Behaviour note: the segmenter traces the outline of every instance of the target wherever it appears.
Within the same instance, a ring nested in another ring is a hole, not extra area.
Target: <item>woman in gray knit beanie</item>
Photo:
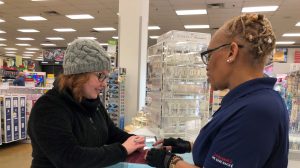
[[[100,101],[98,94],[107,86],[107,80],[110,69],[110,60],[106,52],[97,41],[84,39],[76,39],[68,47],[65,54],[63,65],[64,73],[60,75],[54,85],[54,87],[39,99],[34,106],[31,112],[28,128],[28,132],[32,142],[33,153],[32,168],[57,167],[83,168],[90,167],[105,167],[125,160],[128,155],[139,149],[141,149],[145,146],[144,137],[129,134],[116,127],[109,117],[105,108]]]

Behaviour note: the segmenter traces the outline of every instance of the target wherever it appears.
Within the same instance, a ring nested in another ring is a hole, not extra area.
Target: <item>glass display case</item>
[[[198,134],[200,129],[207,121],[209,117],[208,104],[209,91],[206,74],[206,69],[201,59],[200,52],[206,50],[210,39],[210,34],[178,31],[171,31],[159,37],[158,43],[148,48],[147,88],[147,99],[152,101],[148,102],[145,110],[149,115],[149,123],[154,132],[155,132],[162,137],[182,137],[182,138],[194,140]]]

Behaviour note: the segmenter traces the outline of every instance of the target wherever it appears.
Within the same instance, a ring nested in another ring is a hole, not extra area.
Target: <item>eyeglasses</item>
[[[106,80],[107,78],[108,80],[108,75],[107,75],[103,73],[95,73],[98,78],[99,81],[102,82]]]
[[[223,47],[231,45],[231,43],[227,43],[212,49],[208,49],[207,51],[201,52],[201,58],[204,64],[207,65],[210,59],[211,55],[210,53],[211,53]],[[239,48],[243,48],[245,46],[241,45],[238,45]]]

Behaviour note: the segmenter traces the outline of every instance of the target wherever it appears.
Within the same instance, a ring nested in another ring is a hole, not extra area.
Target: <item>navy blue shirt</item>
[[[288,161],[288,114],[287,109],[280,95],[272,89],[277,79],[271,78],[260,78],[248,81],[231,90],[223,99],[221,103],[221,107],[215,112],[211,119],[201,130],[193,146],[193,158],[195,165],[207,168],[286,168]]]
[[[13,81],[13,85],[16,86],[25,86],[25,77],[21,76],[17,78]]]

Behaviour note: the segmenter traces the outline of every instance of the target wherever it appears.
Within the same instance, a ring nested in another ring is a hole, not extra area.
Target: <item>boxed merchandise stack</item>
[[[125,91],[125,83],[126,69],[124,68],[117,68],[110,73],[108,84],[105,94],[105,106],[109,115],[113,121],[115,125],[122,129],[124,129],[124,121],[125,103],[124,99]]]
[[[13,115],[11,110],[12,104],[12,97],[10,96],[2,96],[0,97],[1,105],[1,110],[2,114],[1,117],[2,139],[3,143],[8,143],[13,141]]]
[[[149,115],[150,126],[154,132],[163,137],[182,137],[186,139],[194,140],[200,129],[207,121],[210,115],[208,108],[209,103],[208,99],[209,95],[209,91],[206,74],[206,69],[201,59],[200,52],[206,50],[210,39],[210,34],[178,31],[171,31],[159,37],[157,44],[148,48],[148,61],[147,84],[148,89],[147,96],[151,98],[151,102],[146,106],[145,110]]]

